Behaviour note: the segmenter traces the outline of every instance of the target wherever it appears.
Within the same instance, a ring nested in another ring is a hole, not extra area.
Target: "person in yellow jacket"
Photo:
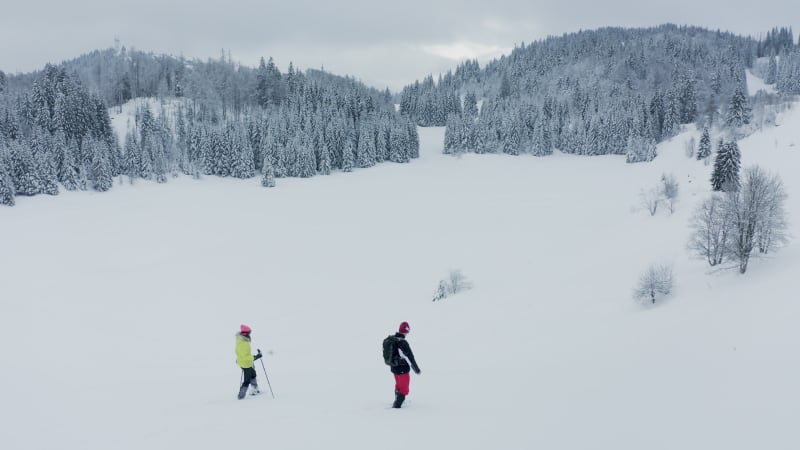
[[[262,357],[260,349],[256,355],[252,354],[250,342],[251,328],[244,324],[240,326],[240,331],[236,336],[236,347],[237,363],[243,371],[243,380],[238,395],[238,399],[243,399],[247,392],[248,386],[252,386],[251,395],[255,395],[260,394],[256,379],[257,375],[254,366],[254,361]]]

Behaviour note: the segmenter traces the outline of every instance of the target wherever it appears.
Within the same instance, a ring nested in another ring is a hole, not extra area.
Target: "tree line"
[[[270,58],[254,70],[237,66],[228,57],[208,64],[121,50],[95,52],[59,66],[49,65],[35,74],[0,78],[0,195],[0,203],[13,206],[16,195],[58,194],[60,186],[68,190],[82,189],[109,190],[114,176],[127,175],[129,180],[148,179],[163,182],[177,174],[226,176],[248,178],[261,174],[264,186],[274,186],[275,177],[304,177],[370,167],[383,161],[405,163],[418,156],[419,144],[415,125],[395,112],[390,94],[366,87],[358,81],[317,70],[299,71],[290,64],[287,73],[281,73]],[[121,143],[112,128],[108,107],[141,95],[163,95],[160,102],[144,102],[136,111],[134,123]],[[113,76],[83,78],[86,70],[95,73],[117,73]],[[113,72],[119,64],[127,69]]]
[[[675,135],[682,125],[694,123],[699,126],[737,128],[749,124],[752,106],[747,95],[745,70],[753,67],[758,54],[769,49],[781,51],[772,68],[777,85],[782,94],[800,93],[800,54],[789,29],[777,30],[762,40],[699,28],[665,25],[659,27],[640,29],[607,28],[568,34],[518,46],[511,53],[489,63],[482,70],[476,61],[467,61],[434,82],[430,76],[403,89],[400,110],[420,125],[446,125],[445,153],[467,152],[547,155],[556,149],[568,153],[591,155],[602,154],[625,154],[629,162],[648,161],[655,157],[655,144]],[[476,109],[476,98],[481,98],[481,107]]]

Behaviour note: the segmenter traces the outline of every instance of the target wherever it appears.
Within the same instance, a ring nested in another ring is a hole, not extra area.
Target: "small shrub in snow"
[[[651,265],[640,277],[637,285],[633,293],[634,299],[642,303],[649,303],[654,304],[658,295],[667,295],[671,293],[674,282],[672,265]]]
[[[440,300],[447,297],[472,288],[472,283],[468,281],[460,270],[451,270],[447,279],[440,280],[435,294],[433,300],[434,301]]]

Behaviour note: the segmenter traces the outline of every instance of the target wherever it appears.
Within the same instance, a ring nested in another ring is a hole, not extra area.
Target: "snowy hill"
[[[659,146],[659,157],[650,164],[624,164],[624,157],[466,155],[458,159],[442,155],[443,128],[420,129],[422,156],[408,165],[385,165],[347,175],[279,180],[279,189],[263,190],[252,180],[178,178],[165,185],[147,182],[116,187],[111,193],[75,192],[21,199],[15,208],[0,208],[0,314],[2,418],[1,449],[206,449],[264,447],[284,449],[532,449],[709,449],[797,449],[796,425],[800,363],[796,355],[798,305],[793,290],[800,263],[798,241],[767,259],[754,262],[743,277],[734,270],[713,270],[687,253],[688,217],[708,192],[710,167],[684,155],[684,143],[700,133],[688,131]],[[799,106],[779,116],[778,125],[740,141],[744,166],[755,163],[781,174],[787,189],[792,234],[800,237]],[[405,319],[412,324],[409,339],[423,372],[413,378],[406,408],[392,411],[393,381],[379,354],[380,341]],[[254,348],[273,351],[264,360],[276,395],[235,400],[240,373],[234,362],[234,334],[242,322],[253,327]],[[675,264],[676,290],[666,302],[645,309],[631,301],[631,289],[647,264],[663,261]],[[681,184],[676,213],[661,211],[652,217],[638,206],[640,192],[657,184],[662,173],[673,173]],[[431,303],[438,282],[451,269],[460,269],[474,284],[472,291]]]

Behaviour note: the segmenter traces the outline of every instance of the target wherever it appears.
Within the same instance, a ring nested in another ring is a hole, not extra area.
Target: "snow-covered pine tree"
[[[697,154],[697,159],[702,160],[709,157],[712,152],[710,136],[709,131],[707,125],[703,130],[699,143]]]
[[[728,192],[737,191],[740,186],[740,176],[741,156],[739,148],[736,142],[728,142],[721,145],[717,152],[712,173],[711,183],[713,191],[723,191]]]
[[[697,101],[695,93],[695,84],[694,75],[690,73],[682,78],[679,88],[680,92],[679,98],[681,123],[690,123],[694,121],[697,113]]]
[[[360,124],[357,158],[357,166],[361,168],[366,168],[375,166],[376,152],[373,128],[371,123],[365,121]]]
[[[269,104],[270,100],[268,81],[269,74],[267,70],[266,63],[263,57],[261,57],[259,63],[258,69],[256,71],[256,82],[255,93],[256,101],[261,107],[265,107]]]
[[[458,120],[456,116],[451,114],[447,118],[445,129],[443,153],[446,154],[453,154],[458,152],[457,146],[460,141],[460,136],[458,136],[460,129],[458,125]]]
[[[750,123],[751,115],[751,108],[747,99],[741,87],[737,87],[737,88],[731,99],[727,112],[725,123],[728,127],[737,128]]]
[[[14,206],[15,202],[14,198],[16,190],[9,172],[7,164],[7,159],[5,155],[6,151],[2,142],[0,140],[0,205]]]
[[[40,183],[40,193],[50,195],[57,195],[59,191],[58,186],[58,180],[53,153],[53,139],[49,132],[41,128],[37,128],[34,132],[31,141],[31,149],[33,153],[32,157],[36,166],[36,171],[39,175]]]
[[[477,101],[476,96],[474,92],[471,91],[465,94],[464,99],[463,115],[467,118],[473,120],[477,119],[478,115]]]
[[[475,121],[470,124],[474,134],[474,147],[473,151],[478,154],[482,154],[487,152],[487,142],[488,138],[484,122],[480,121]]]
[[[253,158],[253,152],[244,131],[240,125],[231,125],[228,137],[230,141],[228,145],[231,147],[232,165],[230,175],[236,178],[244,179],[253,177],[255,174],[255,170]]]
[[[313,177],[316,173],[316,163],[313,149],[309,140],[310,139],[304,137],[300,139],[296,162],[296,176],[303,178]]]
[[[319,170],[318,173],[324,175],[329,175],[332,169],[331,158],[331,154],[328,142],[324,140],[321,143],[321,148],[319,152],[319,158],[318,162],[319,166]]]
[[[505,117],[503,121],[502,127],[504,139],[503,146],[503,153],[511,155],[519,155],[521,140],[520,131],[520,127],[515,117]]]
[[[409,143],[409,150],[408,154],[409,158],[415,159],[419,157],[419,147],[420,145],[419,140],[419,136],[415,125],[409,121],[410,122],[406,122],[406,127],[408,131]]]
[[[12,170],[11,173],[12,182],[16,189],[15,195],[33,196],[41,192],[41,186],[40,175],[37,171],[37,165],[33,158],[32,152],[28,143],[20,140],[13,140],[10,144],[10,158]]]
[[[406,129],[394,127],[391,129],[390,140],[390,151],[389,160],[398,163],[405,163],[409,161],[409,140]]]
[[[261,183],[263,187],[269,187],[267,188],[276,187],[274,170],[270,157],[266,156],[263,162],[263,174]]]
[[[110,189],[113,185],[113,180],[110,165],[108,159],[108,154],[102,143],[94,141],[90,144],[93,152],[93,158],[90,176],[93,189],[100,192],[104,192]]]
[[[770,56],[767,69],[767,72],[765,76],[765,82],[768,84],[775,84],[777,81],[777,63],[776,58],[774,52]]]

